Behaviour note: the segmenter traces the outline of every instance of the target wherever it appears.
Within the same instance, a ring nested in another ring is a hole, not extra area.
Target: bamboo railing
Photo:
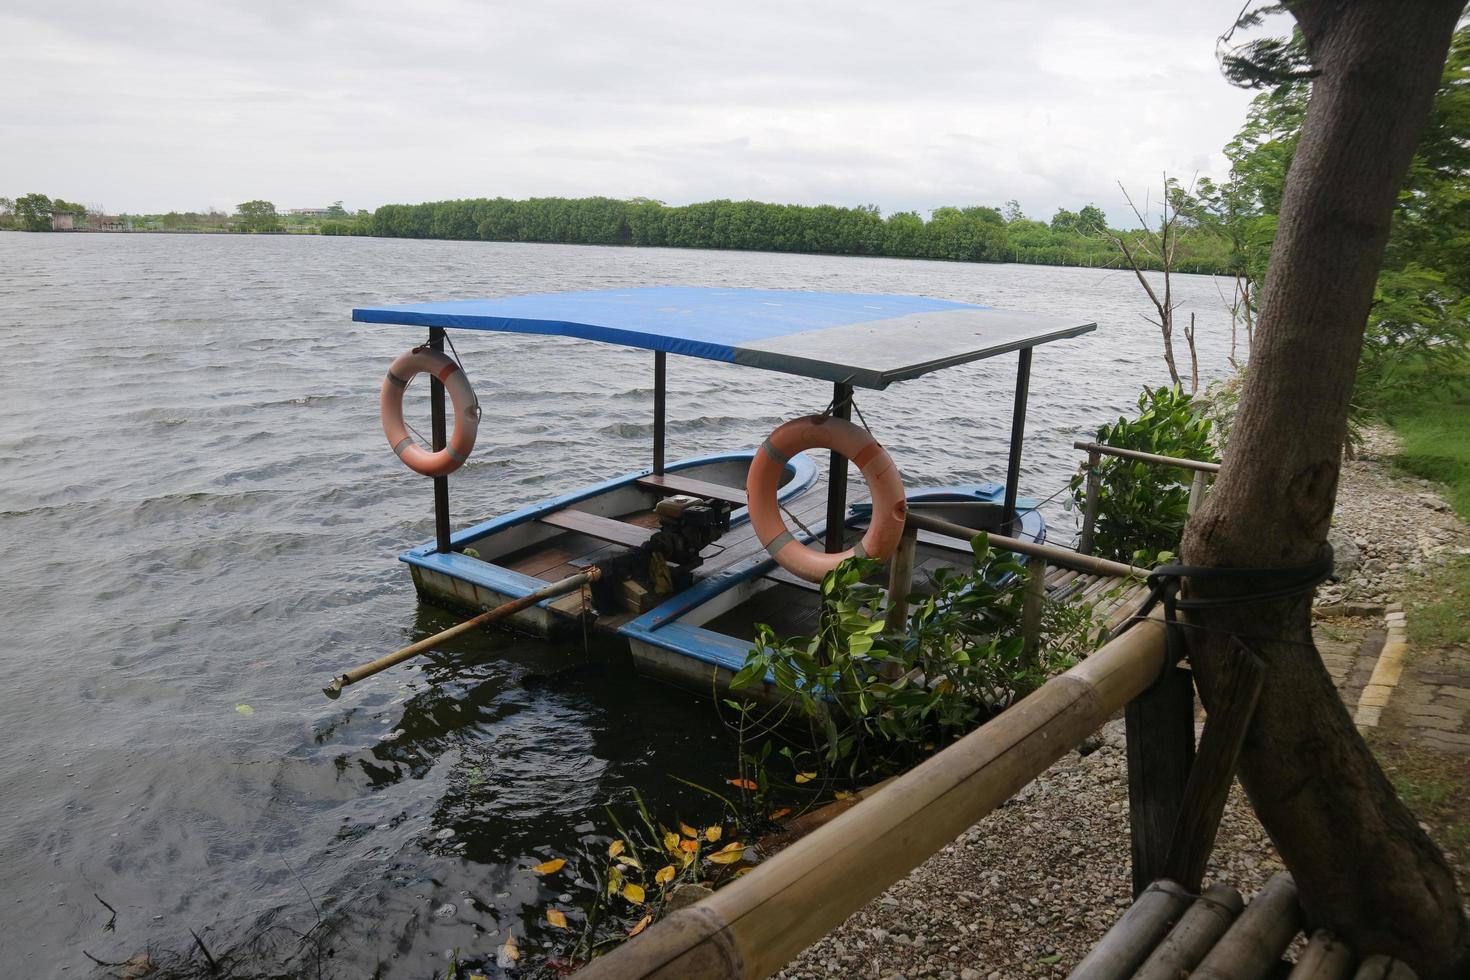
[[[992,721],[890,783],[864,801],[692,907],[677,912],[613,952],[594,961],[577,974],[589,980],[640,978],[760,978],[771,974],[1018,791],[1159,679],[1166,668],[1164,628],[1150,619],[1120,635],[1077,666],[1050,681]]]
[[[1168,456],[1115,447],[1088,441],[1076,441],[1073,448],[1088,451],[1086,486],[1083,521],[1076,550],[1083,554],[1090,554],[1093,546],[1093,535],[1100,499],[1100,484],[1098,469],[1102,454],[1158,465],[1182,468],[1193,472],[1188,508],[1191,516],[1203,501],[1210,479],[1220,471],[1221,464]]]

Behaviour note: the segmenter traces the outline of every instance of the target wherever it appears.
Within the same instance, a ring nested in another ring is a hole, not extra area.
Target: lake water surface
[[[420,339],[420,330],[350,323],[352,306],[540,291],[673,284],[913,293],[1098,320],[1097,333],[1037,350],[1021,493],[1045,498],[1064,484],[1079,460],[1070,443],[1131,406],[1140,385],[1165,380],[1156,330],[1140,318],[1145,298],[1130,274],[1097,270],[745,253],[294,237],[31,235],[0,233],[0,542],[5,546],[0,653],[0,977],[90,976],[93,956],[120,961],[143,949],[187,951],[192,928],[215,950],[252,943],[264,964],[287,960],[322,913],[332,935],[322,975],[424,977],[445,968],[450,949],[496,973],[493,952],[512,930],[528,952],[543,940],[542,908],[577,889],[608,829],[605,807],[630,813],[635,790],[660,814],[714,813],[708,800],[673,777],[715,782],[728,775],[734,748],[706,702],[634,679],[576,645],[556,646],[484,632],[460,640],[422,669],[396,669],[327,702],[319,690],[332,674],[450,625],[453,617],[418,603],[398,551],[433,537],[430,483],[399,465],[377,420],[377,391],[388,362]],[[455,526],[647,464],[653,359],[648,353],[561,339],[451,332],[485,409],[475,456],[450,482]],[[913,486],[1003,478],[1014,355],[857,396],[867,421]],[[755,445],[782,420],[825,407],[830,385],[676,356],[670,359],[669,458]],[[1179,277],[1182,311],[1198,313],[1204,373],[1223,371],[1230,323],[1214,279]],[[557,882],[523,870],[556,854],[572,860]],[[1047,514],[1065,537],[1073,517],[1052,505]]]

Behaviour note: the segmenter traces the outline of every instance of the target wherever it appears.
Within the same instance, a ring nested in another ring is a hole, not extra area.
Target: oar
[[[351,670],[333,679],[322,691],[329,698],[336,699],[345,687],[385,670],[432,648],[451,638],[474,628],[493,622],[545,600],[572,592],[601,578],[602,570],[595,565],[585,571],[550,584],[539,590],[501,605],[431,636]]]

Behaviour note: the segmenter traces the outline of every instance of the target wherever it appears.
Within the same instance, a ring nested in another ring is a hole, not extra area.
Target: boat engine
[[[647,546],[651,553],[659,555],[668,563],[692,570],[703,563],[699,553],[731,528],[731,503],[689,496],[673,496],[661,500],[654,508],[660,523],[660,530],[655,533]]]
[[[660,526],[644,545],[602,565],[604,574],[600,587],[593,591],[600,607],[625,607],[637,612],[646,611],[659,597],[692,586],[694,570],[702,564],[701,552],[730,529],[732,506],[730,502],[680,495],[664,498],[654,507]]]

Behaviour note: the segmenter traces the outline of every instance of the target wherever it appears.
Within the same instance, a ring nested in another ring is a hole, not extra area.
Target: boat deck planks
[[[644,543],[660,523],[652,510],[609,518],[570,508],[543,515],[541,521],[567,532],[500,560],[505,567],[549,581],[573,574],[602,559]],[[1114,631],[1135,613],[1148,591],[1143,583],[1051,565],[1046,574],[1047,595],[1054,601],[1092,604],[1100,630]],[[705,550],[705,560],[696,573],[699,579],[710,578],[765,552],[749,523],[741,523]],[[736,488],[667,474],[642,478],[639,483],[658,493],[680,493],[736,502],[745,495]],[[824,523],[826,512],[826,481],[824,473],[808,491],[782,507],[788,527],[812,529]],[[777,620],[788,630],[814,627],[816,623],[790,621],[792,616],[782,613],[783,594],[791,607],[807,605],[790,602],[788,589],[814,590],[818,588],[777,567],[764,575],[785,588],[775,588],[764,598],[766,621]],[[745,623],[719,616],[710,626],[734,635],[752,635],[751,608],[742,605],[738,613]],[[599,628],[613,630],[637,614],[620,612],[599,616]],[[915,568],[915,582],[919,587],[942,560],[932,556]],[[862,483],[852,486],[848,503],[864,502],[869,498]],[[862,529],[851,529],[849,537],[856,538]],[[921,541],[931,537],[922,532]]]
[[[745,507],[748,503],[748,496],[742,488],[730,487],[672,473],[643,476],[636,481],[641,486],[668,495],[685,494],[727,502],[737,507]]]
[[[542,515],[539,520],[543,523],[614,543],[630,548],[637,548],[647,543],[654,529],[622,520],[614,519],[570,508],[566,508]]]

